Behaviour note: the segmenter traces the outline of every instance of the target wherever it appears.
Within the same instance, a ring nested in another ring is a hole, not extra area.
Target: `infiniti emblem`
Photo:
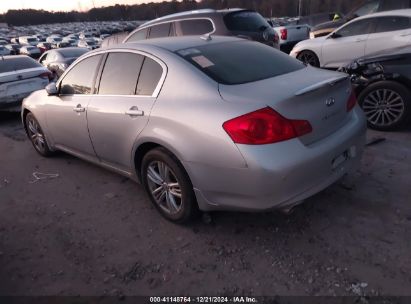
[[[327,99],[326,102],[325,101],[327,107],[330,107],[334,105],[335,103],[335,98],[331,97]]]

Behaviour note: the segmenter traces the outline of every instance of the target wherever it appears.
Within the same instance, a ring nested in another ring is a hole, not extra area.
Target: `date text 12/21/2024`
[[[227,297],[214,297],[200,296],[198,297],[150,297],[150,303],[258,303],[257,299],[254,297],[241,296]]]

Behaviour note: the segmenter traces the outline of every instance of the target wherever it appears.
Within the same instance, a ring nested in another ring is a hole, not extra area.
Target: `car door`
[[[377,52],[383,51],[389,49],[405,46],[411,44],[411,20],[409,17],[401,16],[387,16],[383,17],[376,18],[376,23],[375,30],[369,36],[367,41],[365,55],[368,55]]]
[[[59,148],[80,156],[88,158],[95,158],[95,153],[91,143],[87,126],[87,107],[94,89],[94,84],[95,78],[102,56],[103,55],[93,55],[83,59],[70,69],[57,84],[59,92],[57,96],[50,97],[48,100],[47,111],[47,124],[51,134],[54,144]]]
[[[367,40],[374,25],[373,18],[367,18],[365,19],[356,20],[351,22],[329,35],[324,41],[322,49],[322,66],[329,68],[337,68],[347,64],[353,60],[364,56]]]
[[[93,96],[88,107],[88,127],[91,139],[97,155],[103,163],[129,173],[133,162],[132,152],[135,141],[147,123],[153,105],[156,99],[166,72],[165,64],[154,57],[137,52],[129,51],[113,51],[108,53],[101,75],[98,88],[98,94]]]

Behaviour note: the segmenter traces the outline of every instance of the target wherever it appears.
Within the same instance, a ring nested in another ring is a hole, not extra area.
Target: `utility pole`
[[[302,16],[302,0],[299,0],[298,5],[298,16]]]

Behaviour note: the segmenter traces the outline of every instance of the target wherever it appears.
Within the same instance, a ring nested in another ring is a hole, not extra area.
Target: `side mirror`
[[[341,35],[335,32],[333,32],[329,37],[329,38],[334,39],[340,38],[341,36]]]
[[[57,95],[58,94],[58,90],[56,85],[53,81],[52,83],[48,84],[45,89],[49,96]]]

